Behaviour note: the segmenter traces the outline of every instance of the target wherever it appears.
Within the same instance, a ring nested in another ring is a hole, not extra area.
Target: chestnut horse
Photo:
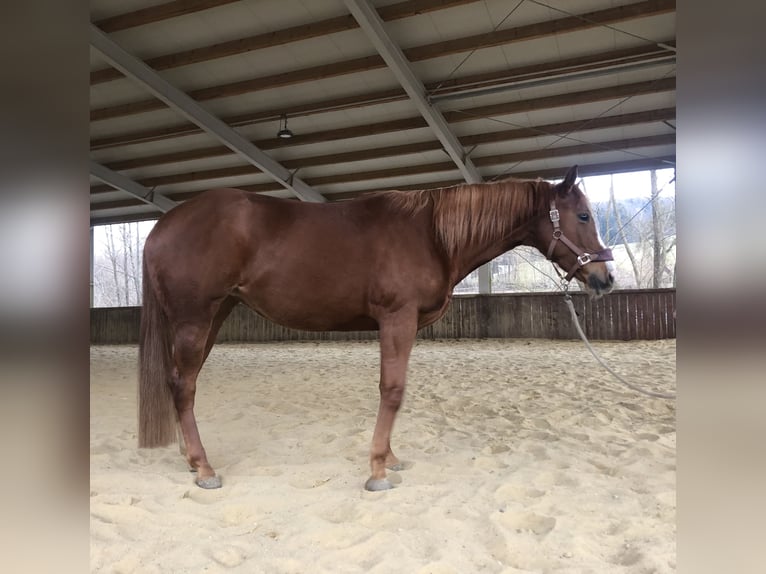
[[[236,304],[240,301],[269,320],[290,328],[306,330],[380,330],[380,401],[370,454],[371,475],[364,487],[369,490],[391,489],[385,469],[401,467],[389,444],[392,427],[403,397],[408,360],[418,330],[435,322],[446,312],[455,285],[476,268],[518,245],[534,246],[596,295],[610,291],[614,281],[606,262],[613,258],[601,241],[586,197],[575,183],[577,172],[575,165],[559,185],[540,180],[509,180],[409,192],[393,191],[373,193],[350,201],[321,204],[271,198],[235,189],[216,189],[201,194],[163,215],[147,238],[144,250],[143,305],[140,338],[139,379],[139,447],[158,447],[174,442],[179,424],[187,460],[200,488],[219,488],[222,483],[209,463],[199,435],[193,410],[197,376],[215,341],[220,326]]]

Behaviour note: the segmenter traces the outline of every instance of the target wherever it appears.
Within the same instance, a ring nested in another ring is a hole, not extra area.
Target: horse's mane
[[[509,179],[494,182],[474,184],[462,184],[450,187],[412,191],[396,191],[384,192],[393,208],[407,214],[416,214],[432,204],[434,229],[439,240],[447,253],[454,256],[467,243],[481,242],[507,236],[532,217],[549,209],[550,191],[553,187],[551,183],[541,180]]]

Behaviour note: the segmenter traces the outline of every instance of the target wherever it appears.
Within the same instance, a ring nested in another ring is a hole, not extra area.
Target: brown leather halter
[[[570,249],[577,256],[576,263],[564,277],[554,264],[554,267],[559,276],[569,283],[577,270],[590,262],[599,261],[613,261],[613,255],[611,249],[605,248],[594,253],[589,253],[580,248],[565,236],[559,226],[560,214],[555,204],[555,200],[551,200],[549,216],[553,226],[553,236],[546,255],[547,259],[553,261],[551,257],[557,242],[560,241]]]

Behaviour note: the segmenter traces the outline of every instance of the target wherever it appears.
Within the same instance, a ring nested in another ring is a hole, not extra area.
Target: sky
[[[616,174],[612,175],[592,176],[582,178],[584,183],[581,187],[586,193],[591,202],[601,202],[608,201],[611,176],[614,178],[615,196],[617,201],[633,198],[649,198],[651,194],[650,171],[641,171]],[[671,182],[674,177],[675,172],[674,168],[656,170],[657,176],[657,185],[660,190],[659,197],[673,197],[675,193],[675,181]]]

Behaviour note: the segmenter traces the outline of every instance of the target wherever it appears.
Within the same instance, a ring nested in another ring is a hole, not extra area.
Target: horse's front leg
[[[386,479],[386,467],[392,468],[400,463],[393,454],[390,445],[391,432],[396,415],[400,407],[405,389],[407,366],[417,330],[417,313],[400,313],[396,315],[380,319],[380,353],[381,357],[380,376],[380,403],[372,442],[370,458],[371,474],[365,485],[366,490],[373,491],[390,489],[393,485]]]

